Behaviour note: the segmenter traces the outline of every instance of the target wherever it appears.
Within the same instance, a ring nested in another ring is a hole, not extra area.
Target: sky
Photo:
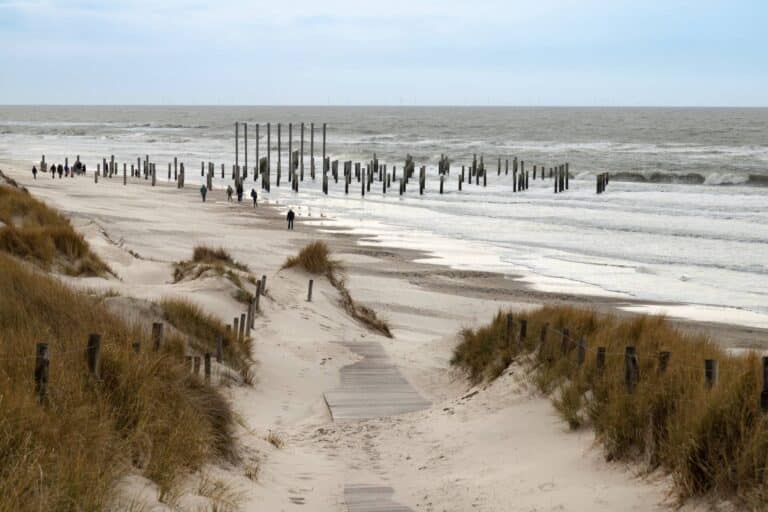
[[[768,1],[554,0],[231,0],[0,0],[0,104],[321,105],[558,105],[599,106],[768,106]]]

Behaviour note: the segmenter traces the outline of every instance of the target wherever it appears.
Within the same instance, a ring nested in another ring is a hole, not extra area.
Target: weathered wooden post
[[[507,313],[506,318],[506,343],[509,348],[512,344],[513,330],[513,317],[512,313]]]
[[[261,280],[261,293],[262,295],[266,295],[266,289],[267,277],[266,275],[262,275]]]
[[[323,127],[322,154],[324,161],[326,157],[326,123],[323,123]]]
[[[123,165],[123,184],[124,186],[127,185],[127,165],[125,162]]]
[[[717,381],[718,375],[718,362],[713,359],[705,359],[705,381],[707,388],[711,389]]]
[[[570,348],[570,344],[569,329],[564,328],[562,332],[561,345],[561,351],[564,356],[569,352]]]
[[[314,149],[314,122],[310,122],[310,175],[313,181],[315,178],[315,172]]]
[[[568,190],[569,188],[569,164],[567,161],[565,164],[565,189]]]
[[[49,357],[48,344],[43,342],[36,344],[34,375],[35,385],[35,393],[38,397],[39,403],[44,404],[47,399],[47,391],[49,379],[49,368],[50,364]],[[44,163],[44,155],[43,157],[43,165]]]
[[[205,380],[206,382],[210,382],[211,376],[211,353],[207,351],[204,355],[204,372]]]
[[[547,335],[547,333],[549,325],[548,323],[544,323],[541,328],[539,339],[539,343],[538,350],[540,353],[546,343]]]
[[[439,192],[442,196],[443,193],[444,187],[444,175],[440,175],[440,185]]]
[[[768,356],[764,356],[762,359],[762,388],[760,397],[760,401],[761,409],[764,413],[768,411]]]
[[[97,378],[99,377],[100,365],[100,349],[101,335],[99,334],[91,333],[88,338],[86,352],[86,357],[88,369],[91,375]]]
[[[634,391],[637,383],[639,370],[637,361],[636,350],[634,346],[627,346],[625,349],[625,386],[628,394],[632,394]]]
[[[300,126],[300,180],[303,181],[304,179],[304,122],[302,122]]]
[[[596,368],[598,375],[603,375],[605,370],[606,351],[606,347],[602,346],[597,348],[596,359]]]
[[[248,173],[248,150],[247,146],[248,136],[247,138],[248,131],[248,127],[247,122],[243,122],[244,154],[243,174],[242,176],[243,180],[247,179]]]
[[[289,122],[288,129],[289,127],[289,143],[288,160],[289,174],[288,172],[289,181],[293,184],[293,174],[294,168],[292,138],[292,123]]]
[[[259,133],[259,123],[255,123],[255,140],[254,144],[255,148],[255,158],[254,162],[255,164],[254,177],[254,181],[258,180],[261,174],[260,170],[259,146],[260,146]]]
[[[233,336],[235,340],[241,340],[241,336],[240,333],[241,331],[239,323],[239,319],[236,315],[233,319]]]
[[[262,285],[261,280],[257,281],[257,285],[256,292],[254,298],[254,315],[260,311],[260,297],[262,294]]]
[[[159,351],[161,347],[163,336],[163,324],[155,321],[152,325],[152,331],[153,347],[154,351]]]
[[[667,351],[660,351],[658,354],[658,373],[661,375],[665,374],[667,370],[669,361],[671,356],[671,352]]]
[[[277,157],[276,180],[276,184],[279,188],[281,179],[281,123],[277,123]]]
[[[216,345],[216,360],[218,363],[222,363],[223,359],[223,338],[221,335],[217,336]]]
[[[239,330],[239,339],[241,342],[245,339],[246,333],[246,315],[245,313],[241,313],[240,317]]]
[[[313,283],[313,279],[310,279],[308,284],[308,288],[307,301],[310,302],[312,301]]]
[[[580,368],[585,362],[586,350],[586,343],[585,339],[582,335],[577,342],[577,363]]]

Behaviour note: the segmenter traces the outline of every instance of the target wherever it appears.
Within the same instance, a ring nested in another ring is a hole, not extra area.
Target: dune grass
[[[249,374],[252,363],[251,356],[251,339],[248,335],[240,342],[237,335],[227,330],[225,325],[217,318],[205,312],[197,305],[187,300],[179,299],[163,299],[159,304],[163,311],[165,320],[174,327],[188,336],[190,347],[201,353],[216,353],[219,338],[223,339],[223,363],[241,373],[245,381],[250,381]]]
[[[107,264],[92,252],[82,236],[75,231],[68,220],[57,212],[33,197],[25,190],[9,186],[0,186],[0,250],[35,264],[47,270],[53,270],[74,276],[102,276],[112,272]]]
[[[210,274],[224,277],[232,283],[236,288],[231,296],[240,303],[249,304],[254,300],[254,294],[245,287],[243,279],[255,285],[256,279],[250,273],[248,266],[235,260],[225,249],[198,245],[193,250],[192,259],[175,263],[173,277],[175,283],[184,280],[194,280]]]
[[[297,267],[303,268],[307,272],[314,275],[324,275],[341,295],[340,304],[348,314],[368,327],[390,338],[392,337],[391,331],[387,322],[379,318],[375,311],[354,301],[345,283],[343,267],[340,262],[331,258],[331,251],[325,242],[319,241],[314,241],[302,248],[296,256],[288,257],[280,269],[285,269]]]
[[[234,458],[232,413],[226,400],[215,390],[190,373],[184,360],[184,341],[168,335],[160,351],[153,351],[149,333],[139,327],[126,324],[95,299],[27,267],[0,253],[0,452],[3,462],[0,472],[0,510],[31,511],[49,510],[64,511],[103,510],[113,501],[116,481],[128,471],[137,471],[156,482],[167,495],[180,478],[216,457]],[[33,371],[36,342],[49,343],[50,371],[48,403],[41,405],[34,393]],[[84,352],[89,333],[102,334],[100,379],[88,374]],[[142,344],[140,354],[134,353],[131,346],[136,340]]]
[[[757,356],[731,356],[705,336],[681,332],[661,316],[640,316],[622,319],[572,307],[545,307],[532,313],[516,314],[511,343],[508,343],[506,312],[500,312],[488,326],[461,331],[461,342],[454,351],[452,364],[464,370],[473,383],[495,378],[515,359],[529,361],[533,380],[543,392],[551,394],[558,412],[574,429],[586,424],[593,426],[609,460],[641,461],[651,470],[661,467],[672,475],[680,499],[699,496],[735,498],[744,506],[754,510],[768,510],[768,417],[760,408],[762,369]],[[629,393],[625,385],[625,346],[636,347],[639,379],[633,392]],[[720,377],[711,388],[705,384],[704,359],[718,360]],[[596,347],[606,347],[605,365],[602,371],[597,366]],[[660,371],[659,354],[663,350],[671,353],[666,371]],[[578,341],[583,336],[585,342],[584,363],[578,364]],[[527,337],[520,342],[518,320],[527,320]],[[540,344],[541,329],[547,323],[549,327],[544,343]],[[571,334],[564,344],[561,332],[568,328]]]

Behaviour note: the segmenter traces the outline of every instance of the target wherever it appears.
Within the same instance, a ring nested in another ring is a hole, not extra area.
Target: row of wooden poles
[[[373,159],[364,164],[350,160],[342,162],[342,178],[346,195],[354,178],[359,183],[362,197],[371,191],[372,184],[376,181],[381,183],[382,194],[386,194],[394,181],[400,195],[404,195],[416,172],[416,165],[411,155],[406,156],[401,176],[398,178],[397,167],[393,165],[388,173],[388,164],[380,162],[374,152]],[[513,193],[528,190],[530,181],[552,179],[554,194],[569,190],[570,172],[568,162],[547,168],[543,166],[533,165],[532,173],[525,168],[525,161],[515,157],[511,160]],[[257,164],[253,170],[253,180],[261,179],[261,189],[270,192],[272,183],[272,123],[266,123],[266,156],[260,156],[260,123],[254,123],[254,154]],[[300,136],[299,149],[293,150],[293,123],[288,123],[288,177],[292,190],[299,192],[300,183],[305,180],[305,123],[300,123]],[[248,123],[236,122],[235,127],[235,162],[232,166],[231,177],[237,187],[248,178]],[[475,153],[470,165],[463,165],[458,178],[458,190],[461,191],[465,183],[487,186],[488,174],[483,155],[478,159]],[[327,195],[329,190],[329,174],[337,185],[339,181],[339,160],[332,160],[326,155],[327,123],[322,124],[322,192]],[[138,157],[135,165],[130,163],[130,176],[151,180],[152,185],[156,185],[157,175],[156,163],[150,161],[149,154],[143,158]],[[168,162],[167,179],[175,181],[178,188],[183,188],[185,183],[185,164],[174,157],[173,162]],[[94,175],[94,181],[98,182],[99,176],[111,178],[119,174],[119,164],[111,154],[110,160],[103,158]],[[451,161],[446,155],[442,155],[438,163],[439,193],[444,194],[446,180],[450,173]],[[277,147],[276,186],[281,186],[282,170],[282,124],[277,122]],[[208,190],[212,190],[216,168],[214,162],[201,161],[201,177],[205,177]],[[312,180],[316,179],[314,148],[315,124],[310,122],[309,175]],[[420,196],[425,193],[427,182],[427,166],[420,166],[418,176],[418,187]],[[598,194],[604,192],[608,183],[608,172],[596,176]],[[122,165],[123,184],[127,184],[128,165],[125,161]],[[243,166],[240,166],[240,128],[242,124]],[[510,175],[510,159],[504,159],[504,176]],[[502,157],[497,159],[497,176],[502,176]],[[221,179],[225,179],[225,163],[220,165]],[[43,169],[46,160],[44,154],[40,163]]]
[[[46,403],[48,394],[50,358],[49,343],[41,342],[36,344],[34,372],[35,393],[41,403]],[[234,319],[233,324],[227,326],[227,332],[237,337],[242,341],[246,335],[246,325],[249,331],[253,329],[256,314],[260,311],[259,298],[266,293],[266,277],[264,274],[258,282],[254,298],[249,304],[247,312]],[[209,383],[211,378],[211,367],[213,357],[219,363],[223,362],[225,339],[219,335],[216,341],[215,353],[207,352],[203,353],[202,357],[198,355],[189,355],[185,356],[190,369],[194,374],[199,375],[202,363],[204,378]],[[85,355],[88,371],[98,379],[100,376],[100,367],[102,340],[101,334],[95,333],[88,336],[85,351]],[[164,324],[160,322],[153,322],[152,327],[152,350],[156,352],[160,350],[163,342]],[[132,349],[135,354],[139,354],[141,350],[141,342],[132,342]]]
[[[547,335],[551,331],[561,336],[560,351],[562,356],[567,357],[575,348],[576,352],[576,362],[579,368],[586,363],[587,343],[583,335],[574,341],[567,327],[560,331],[550,328],[548,322],[542,325],[536,350],[540,352],[547,342]],[[640,366],[636,347],[629,345],[624,349],[624,383],[627,393],[633,394],[640,379]],[[506,343],[511,346],[515,337],[515,324],[519,329],[517,337],[517,350],[522,350],[527,338],[527,319],[514,320],[513,315],[508,313],[506,319]],[[703,359],[704,383],[709,388],[714,387],[718,380],[718,361],[714,359]],[[760,400],[761,411],[768,412],[768,356],[763,356],[762,361],[763,382]],[[600,376],[605,372],[607,350],[606,346],[597,346],[595,353],[595,367]],[[660,376],[666,373],[672,355],[670,351],[659,351],[657,355],[657,372]]]

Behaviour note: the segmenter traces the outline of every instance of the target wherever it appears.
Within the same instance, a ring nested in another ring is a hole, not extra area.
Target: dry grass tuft
[[[315,241],[302,248],[298,255],[286,259],[281,269],[293,268],[299,266],[311,274],[320,275],[325,275],[329,281],[339,292],[341,296],[340,303],[348,314],[368,327],[392,339],[391,331],[387,322],[379,318],[374,310],[365,306],[356,304],[346,286],[343,273],[343,267],[340,262],[330,258],[331,253],[326,243],[319,241]]]
[[[215,355],[219,338],[223,339],[223,362],[240,373],[246,382],[252,382],[250,371],[252,363],[251,356],[252,340],[248,335],[240,342],[236,333],[229,332],[224,324],[215,317],[205,312],[197,305],[187,300],[179,299],[163,299],[159,304],[162,308],[165,320],[174,327],[188,336],[190,347],[201,353],[209,352]]]
[[[231,296],[240,303],[248,304],[254,300],[254,294],[245,287],[243,279],[252,284],[256,285],[256,278],[251,274],[247,265],[235,261],[228,252],[222,248],[212,248],[205,246],[196,246],[193,251],[193,256],[191,260],[181,261],[174,264],[174,271],[173,275],[174,283],[184,280],[192,280],[211,275],[222,276],[229,280],[236,288]]]
[[[266,437],[266,441],[273,445],[275,448],[280,449],[284,446],[284,442],[280,436],[274,431],[270,431]]]
[[[768,415],[760,410],[761,363],[756,356],[731,356],[705,336],[682,333],[663,317],[641,316],[623,319],[569,307],[545,307],[534,312],[514,315],[515,320],[527,319],[528,336],[518,344],[519,324],[515,324],[511,343],[507,343],[506,314],[500,311],[490,324],[477,329],[466,329],[461,334],[462,342],[455,348],[452,363],[465,371],[473,382],[494,378],[514,359],[523,356],[530,361],[534,381],[542,391],[553,394],[553,402],[561,415],[574,429],[588,422],[593,426],[609,460],[632,460],[645,462],[650,470],[660,467],[671,473],[680,498],[703,496],[735,498],[751,510],[766,510],[768,495]],[[625,346],[636,346],[639,376],[635,391],[629,394],[625,386]],[[719,379],[710,390],[705,383],[704,359],[718,360]],[[563,343],[561,334],[549,331],[544,343],[539,347],[540,332],[545,323],[560,332],[567,328],[570,332],[570,342]],[[586,342],[585,361],[579,366],[576,340],[583,336]],[[597,347],[606,347],[605,368],[600,372],[596,360]],[[671,355],[666,372],[659,372],[660,351],[669,351]]]
[[[115,500],[115,484],[127,471],[138,471],[156,482],[165,494],[171,490],[179,477],[199,468],[213,457],[233,458],[233,415],[227,401],[213,388],[191,375],[183,360],[183,340],[168,336],[160,352],[151,351],[150,334],[139,327],[128,325],[112,314],[96,299],[27,268],[7,256],[0,254],[0,448],[4,465],[0,475],[0,510],[28,511],[51,510],[104,510]],[[49,396],[46,405],[40,405],[34,393],[33,374],[35,345],[43,340],[49,344],[50,358]],[[89,332],[102,334],[100,379],[89,375],[83,351]],[[141,341],[142,353],[134,354],[131,343]]]
[[[233,259],[229,252],[222,248],[212,248],[207,246],[199,245],[193,249],[193,256],[192,261],[198,263],[219,264],[246,272],[250,271],[247,265],[240,263]]]
[[[83,237],[74,230],[67,219],[23,190],[7,186],[0,186],[0,250],[35,264],[46,270],[56,270],[72,276],[103,276],[107,274],[113,274],[108,265],[92,252]]]

